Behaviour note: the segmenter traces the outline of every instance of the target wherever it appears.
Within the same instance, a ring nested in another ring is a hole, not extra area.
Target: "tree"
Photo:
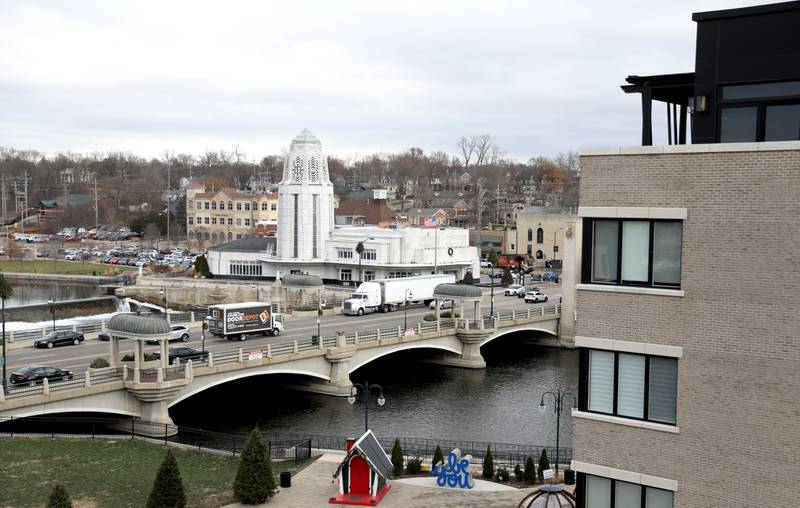
[[[360,241],[357,245],[355,249],[355,250],[359,257],[359,282],[363,281],[362,274],[361,264],[362,262],[362,256],[365,249],[364,248],[363,241]]]
[[[431,465],[434,466],[439,463],[444,461],[443,453],[440,447],[437,445],[436,449],[433,456]]]
[[[492,265],[494,267],[498,261],[498,257],[497,253],[493,248],[489,253],[487,257],[487,259]]]
[[[207,260],[205,256],[198,256],[195,261],[194,267],[196,274],[206,277],[210,277],[212,276]]]
[[[508,266],[504,267],[503,275],[501,281],[502,285],[507,287],[513,283],[513,277],[511,274],[510,269]]]
[[[2,320],[2,356],[4,360],[6,357],[6,343],[5,322],[6,324],[5,315],[5,302],[12,297],[14,293],[13,288],[4,277],[0,274],[0,301],[2,305],[0,316]],[[4,392],[7,388],[6,362],[3,361],[2,372],[3,377],[2,381],[2,385]]]
[[[490,479],[494,477],[494,470],[493,457],[491,451],[491,447],[487,445],[487,450],[483,460],[483,465],[482,476],[486,479]]]
[[[516,464],[514,468],[514,475],[517,481],[521,482],[524,481],[525,477],[522,469],[519,464]]]
[[[532,457],[528,456],[525,464],[523,476],[525,481],[530,484],[534,484],[536,481],[536,474],[534,462]]]
[[[4,247],[5,252],[9,259],[19,258],[20,260],[22,257],[22,250],[17,242],[11,237],[7,235]]]
[[[167,450],[166,455],[157,472],[154,483],[146,504],[147,508],[182,508],[186,506],[186,498],[177,462],[171,450]]]
[[[393,475],[397,477],[403,473],[404,469],[404,463],[403,452],[400,444],[399,439],[396,439],[392,450],[391,461],[393,465]]]
[[[240,463],[233,487],[235,499],[244,504],[258,504],[263,503],[275,494],[276,486],[266,446],[257,427],[255,427],[251,433],[242,451]]]
[[[46,508],[72,508],[72,504],[68,494],[62,485],[56,483],[47,501]]]
[[[469,284],[471,285],[475,284],[475,282],[471,271],[469,270],[467,271],[466,271],[465,275],[462,280],[461,283],[465,284]]]
[[[539,480],[543,480],[544,471],[551,468],[550,466],[547,454],[546,449],[543,448],[539,459],[538,470],[538,476]]]

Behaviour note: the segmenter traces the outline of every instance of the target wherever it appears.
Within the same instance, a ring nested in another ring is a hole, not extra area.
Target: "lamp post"
[[[167,292],[165,287],[162,287],[159,292],[161,297],[163,298],[164,306],[164,311],[165,319],[169,322],[168,305],[167,296]]]
[[[557,258],[558,247],[557,244],[557,235],[558,231],[562,231],[564,229],[562,228],[558,228],[554,233],[554,243],[553,247],[554,253],[553,260],[554,262]]]
[[[577,408],[577,401],[574,395],[568,392],[562,393],[559,387],[555,393],[548,391],[542,394],[539,409],[542,413],[546,411],[547,407],[545,403],[545,399],[547,395],[553,396],[554,404],[554,410],[557,419],[556,426],[556,451],[555,464],[556,476],[558,473],[558,468],[560,451],[559,447],[560,427],[560,419],[563,409],[563,403],[567,397],[572,397],[572,408]]]
[[[409,298],[413,296],[412,292],[409,288],[405,290],[404,299],[404,328],[403,333],[405,336],[405,332],[407,328],[407,310],[408,302]]]
[[[494,264],[490,262],[490,285],[491,289],[490,306],[490,316],[494,318]]]
[[[50,305],[52,315],[53,329],[54,333],[56,330],[56,321],[55,310],[55,306],[54,295],[53,298],[49,299],[48,302],[49,307]]]
[[[365,413],[365,432],[369,430],[368,419],[369,396],[372,389],[376,388],[380,391],[377,400],[378,405],[382,407],[385,403],[385,399],[380,385],[375,384],[371,385],[366,381],[363,386],[359,383],[354,383],[347,400],[351,405],[356,402],[357,388],[361,388],[363,394],[363,398]]]
[[[255,290],[256,296],[256,301],[260,301],[259,294],[259,289],[258,282],[256,281],[251,283],[251,288]]]
[[[208,320],[207,316],[203,321],[201,327],[201,340],[202,342],[201,349],[204,353],[205,351],[205,331],[208,327]]]

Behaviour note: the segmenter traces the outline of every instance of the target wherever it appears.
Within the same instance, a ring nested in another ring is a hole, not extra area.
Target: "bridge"
[[[269,344],[262,347],[244,347],[212,353],[202,360],[163,366],[157,361],[87,371],[81,378],[11,389],[6,393],[0,387],[0,416],[18,418],[58,413],[91,412],[132,416],[144,422],[172,424],[168,408],[211,387],[247,377],[274,374],[294,374],[305,381],[301,389],[338,396],[347,396],[352,386],[349,376],[355,370],[379,358],[403,351],[424,349],[442,352],[441,363],[466,368],[482,368],[486,366],[480,348],[498,338],[516,332],[541,332],[550,345],[561,345],[559,337],[560,303],[522,310],[511,310],[476,319],[445,319],[421,322],[405,329],[398,326],[366,332],[339,333],[334,337],[312,338]]]

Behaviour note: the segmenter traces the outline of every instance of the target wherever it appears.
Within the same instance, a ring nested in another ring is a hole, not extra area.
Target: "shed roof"
[[[434,290],[433,296],[437,298],[447,298],[470,299],[482,298],[482,291],[478,287],[466,284],[460,284],[444,283],[436,286]]]
[[[108,329],[112,335],[116,332],[123,334],[129,334],[141,336],[159,336],[170,333],[170,325],[165,319],[149,316],[143,316],[131,314],[117,314],[110,319],[108,323]]]
[[[388,456],[371,430],[367,430],[354,444],[338,467],[333,476],[336,478],[339,474],[342,468],[356,452],[383,478],[387,478],[393,466]]]

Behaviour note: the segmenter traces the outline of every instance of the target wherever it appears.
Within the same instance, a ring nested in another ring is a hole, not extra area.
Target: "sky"
[[[519,160],[589,147],[640,144],[641,115],[639,95],[625,95],[619,88],[626,76],[693,71],[696,26],[691,13],[761,4],[766,1],[728,0],[617,1],[455,0],[220,1],[0,0],[0,146],[48,153],[125,151],[154,158],[168,150],[199,155],[208,150],[239,150],[250,161],[281,152],[301,129],[309,128],[322,140],[325,152],[351,160],[376,152],[397,152],[413,147],[456,154],[456,141],[463,136],[490,134],[509,158]],[[654,143],[666,142],[665,105],[655,103]]]

